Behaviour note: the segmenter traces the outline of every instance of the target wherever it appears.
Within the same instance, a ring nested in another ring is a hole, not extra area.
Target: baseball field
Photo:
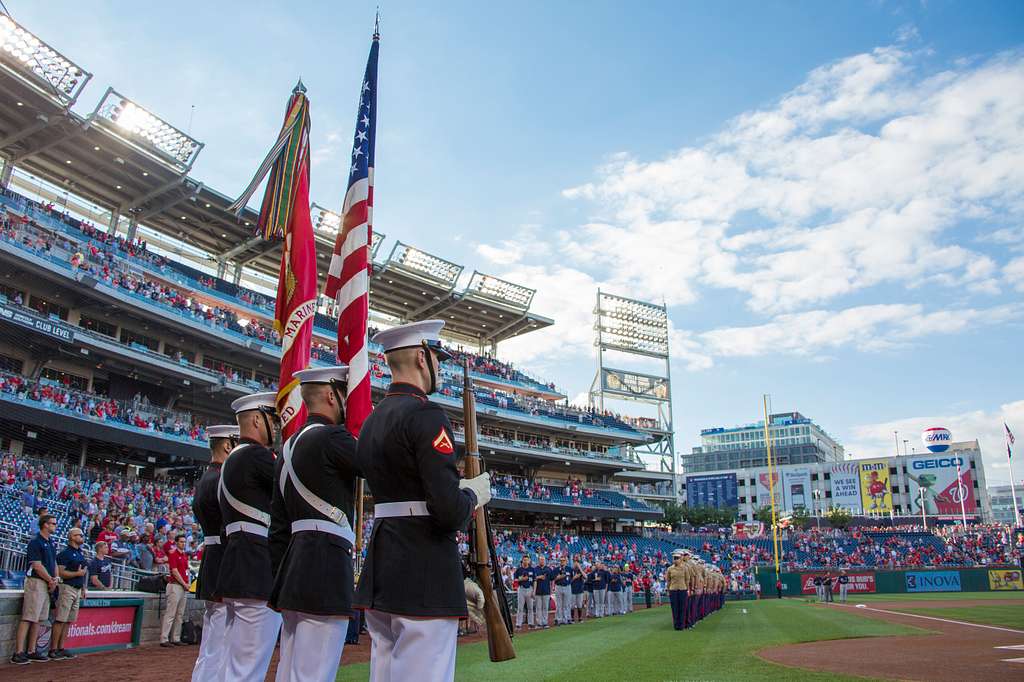
[[[486,641],[459,647],[457,679],[468,680],[819,680],[889,679],[964,680],[991,673],[1007,680],[1024,675],[1024,663],[1004,660],[1024,656],[1024,593],[998,593],[899,595],[870,595],[851,598],[849,605],[820,605],[801,599],[729,602],[723,610],[703,620],[693,631],[673,631],[668,608],[642,609],[629,615],[589,621],[584,624],[526,633],[515,638],[516,660],[494,665],[488,659]],[[342,666],[337,680],[367,680],[366,663]],[[1018,650],[996,648],[1020,645]]]

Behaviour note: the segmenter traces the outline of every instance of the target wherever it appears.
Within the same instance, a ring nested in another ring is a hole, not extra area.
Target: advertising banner
[[[930,571],[928,572],[909,572],[905,573],[906,590],[911,593],[926,592],[961,592],[961,583],[959,571]]]
[[[813,500],[811,484],[811,473],[809,468],[803,467],[787,469],[783,474],[784,490],[784,508],[788,511],[794,511],[798,509],[813,509]]]
[[[702,507],[729,508],[738,506],[737,478],[735,473],[700,475],[686,476],[687,507]]]
[[[127,647],[138,643],[141,621],[139,617],[142,606],[142,600],[94,600],[84,600],[76,622],[69,623],[65,647],[74,650],[95,650]],[[90,606],[90,604],[115,604],[108,606]]]
[[[756,508],[767,507],[771,505],[771,500],[770,487],[772,481],[769,477],[767,470],[761,470],[756,477],[756,491],[757,499]],[[775,467],[771,478],[774,479],[775,503],[777,508],[782,511],[782,483],[779,469]]]
[[[1022,571],[1018,569],[1010,570],[988,570],[989,585],[990,589],[995,591],[1024,590],[1024,580],[1022,580]]]
[[[852,594],[859,593],[876,593],[875,573],[871,572],[846,573],[849,579],[848,588],[848,593]],[[815,594],[816,590],[812,580],[817,576],[824,577],[827,573],[819,572],[814,573],[801,573],[801,590],[802,594]],[[838,594],[839,590],[838,584],[833,584],[833,592]],[[840,574],[832,573],[833,581]]]
[[[830,478],[832,496],[830,502],[831,506],[848,510],[854,514],[860,514],[862,510],[862,505],[860,488],[859,465],[855,462],[848,462],[833,465],[831,469]]]
[[[862,506],[864,514],[889,514],[893,508],[889,477],[889,468],[887,460],[864,460],[857,462],[859,474]]]
[[[907,476],[910,481],[909,494],[914,514],[921,514],[923,503],[925,515],[943,515],[960,517],[962,500],[964,512],[973,517],[976,512],[972,475],[968,459],[959,456],[948,454],[931,454],[908,459]],[[961,477],[957,477],[958,464],[961,470]]]

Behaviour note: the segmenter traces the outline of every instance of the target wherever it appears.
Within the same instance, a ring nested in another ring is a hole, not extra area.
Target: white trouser
[[[280,653],[275,682],[334,682],[342,655],[350,618],[339,616],[323,616],[285,610],[281,612],[282,621]]]
[[[538,627],[548,627],[548,621],[550,602],[550,594],[544,595],[536,595],[534,598],[534,625]]]
[[[556,594],[556,621],[563,624],[571,622],[571,616],[572,600],[571,588],[569,585],[561,586],[555,585]]]
[[[840,597],[842,602],[846,602],[847,600],[848,584],[840,583]]]
[[[280,614],[269,608],[266,601],[252,599],[223,599],[227,609],[226,643],[227,648],[222,680],[226,682],[263,682],[273,653],[281,623]]]
[[[522,626],[525,618],[527,625],[534,625],[534,616],[533,612],[534,604],[534,598],[532,595],[532,588],[520,587],[517,590],[517,603],[516,626],[517,628]]]
[[[585,605],[585,598],[586,592],[582,592],[575,594],[571,594],[571,607],[580,610],[579,617],[583,617],[583,612]]]
[[[419,618],[405,617],[374,610],[365,610],[367,628],[371,638],[370,682],[405,682],[409,680],[420,682],[444,682],[453,680],[455,672],[458,618]]]
[[[192,675],[192,682],[204,682],[221,679],[225,658],[225,633],[227,613],[227,609],[224,604],[212,601],[207,601],[204,613],[201,645]]]
[[[180,641],[181,628],[187,602],[187,595],[183,586],[179,583],[171,582],[166,585],[165,591],[167,600],[165,612],[163,616],[160,642],[176,642]]]
[[[597,617],[602,617],[606,614],[607,596],[607,589],[595,589],[593,594],[595,599],[594,610],[594,615]]]
[[[606,615],[618,615],[621,610],[621,599],[622,591],[615,592],[609,590],[607,596],[607,602]]]
[[[623,613],[627,613],[632,611],[633,591],[632,587],[624,588],[623,597],[624,595]]]

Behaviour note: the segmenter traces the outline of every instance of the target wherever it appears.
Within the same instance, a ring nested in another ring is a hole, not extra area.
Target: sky
[[[501,344],[498,355],[554,382],[581,401],[595,373],[592,311],[596,289],[669,305],[676,449],[684,454],[699,443],[699,429],[757,421],[766,392],[776,411],[800,410],[836,436],[854,458],[894,454],[894,438],[921,452],[920,430],[945,425],[957,440],[980,439],[989,483],[1009,481],[1002,422],[1024,435],[1024,48],[1024,4],[1017,2],[872,2],[444,3],[382,3],[374,228],[387,236],[382,257],[397,239],[475,269],[538,289],[532,310],[556,320],[552,328]],[[109,85],[205,143],[192,175],[229,196],[242,191],[276,135],[289,93],[300,76],[312,101],[312,200],[339,209],[376,3],[127,3],[4,0],[13,17],[94,75],[75,108],[88,114]],[[1014,480],[1024,477],[1018,454]]]

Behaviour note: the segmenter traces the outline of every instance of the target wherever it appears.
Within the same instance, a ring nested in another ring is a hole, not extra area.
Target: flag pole
[[[771,448],[769,428],[768,401],[768,394],[764,394],[763,399],[764,421],[764,433],[767,457],[770,496],[771,500],[771,511],[772,531],[773,553],[776,578],[777,582],[780,578],[780,563],[779,554],[780,544],[777,523],[777,513],[774,492],[774,471]]]
[[[1014,479],[1012,468],[1012,462],[1011,433],[1007,425],[1004,423],[1008,462],[1010,483],[1013,506],[1014,510],[1015,524],[1016,527],[1021,527],[1021,523],[1019,510],[1015,488]]]
[[[962,515],[962,524],[965,531],[966,531],[967,524],[965,508],[965,498],[968,492],[961,492],[961,486],[963,485],[961,467],[961,462],[962,458],[958,457],[957,471],[958,477],[957,486],[957,490],[961,498],[960,503]]]

